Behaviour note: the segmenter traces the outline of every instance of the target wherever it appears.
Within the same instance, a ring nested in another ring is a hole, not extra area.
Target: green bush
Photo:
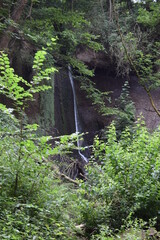
[[[119,110],[119,111],[116,117],[115,124],[117,132],[117,135],[120,137],[122,131],[124,131],[126,127],[132,128],[135,121],[135,112],[136,112],[134,104],[130,96],[129,90],[130,90],[129,84],[127,80],[122,88],[122,89],[121,93],[119,97],[116,101],[116,106]]]
[[[115,231],[121,227],[128,215],[132,214],[133,217],[139,217],[148,220],[156,216],[159,222],[160,187],[160,161],[159,157],[160,139],[159,129],[152,134],[151,135],[141,121],[137,123],[132,136],[128,128],[123,132],[119,141],[117,141],[115,125],[112,123],[109,130],[107,143],[96,138],[94,142],[93,150],[94,150],[93,161],[88,167],[88,181],[81,183],[81,188],[79,192],[80,198],[80,203],[81,217],[86,226],[86,232],[90,234],[98,232],[102,225],[108,226],[108,228]],[[97,164],[94,160],[97,159]]]
[[[52,171],[53,167],[53,163],[50,156],[57,154],[63,147],[65,141],[67,147],[68,139],[65,135],[61,140],[61,144],[53,149],[49,143],[51,136],[38,136],[37,133],[38,124],[27,124],[26,117],[24,111],[28,100],[34,100],[34,93],[46,90],[50,88],[41,82],[50,79],[50,74],[54,72],[55,68],[50,68],[44,69],[43,65],[45,58],[46,52],[41,51],[36,54],[33,67],[35,74],[31,83],[29,83],[22,78],[16,75],[10,65],[8,56],[2,52],[0,54],[0,92],[12,101],[13,109],[7,108],[4,104],[0,103],[0,193],[0,239],[75,239],[74,234],[74,227],[73,223],[69,218],[69,213],[72,214],[72,209],[74,209],[73,200],[76,195],[70,193],[69,189],[70,185],[65,184],[61,184],[61,180],[56,175],[56,171]]]
[[[13,104],[13,109],[9,109],[5,105],[0,104],[0,193],[0,239],[60,239],[64,240],[89,239],[114,239],[118,231],[124,231],[124,235],[126,239],[134,239],[143,226],[129,225],[130,232],[125,232],[128,228],[127,216],[132,216],[134,224],[134,218],[142,218],[148,221],[152,218],[159,220],[160,190],[160,158],[159,154],[160,144],[160,128],[151,134],[144,125],[143,121],[139,120],[133,130],[132,135],[128,128],[122,132],[120,137],[117,138],[116,128],[113,122],[110,126],[108,132],[107,140],[100,140],[97,136],[94,141],[92,159],[87,168],[88,176],[86,176],[86,181],[76,181],[71,179],[63,174],[59,173],[50,156],[63,153],[67,154],[75,147],[74,144],[77,138],[76,134],[61,137],[54,149],[49,142],[51,136],[43,136],[39,137],[37,134],[37,124],[29,124],[27,123],[24,111],[27,101],[34,98],[33,93],[49,89],[48,86],[42,85],[41,81],[45,79],[49,81],[49,75],[55,69],[43,69],[43,63],[45,59],[45,52],[37,53],[34,63],[35,76],[33,78],[33,82],[28,83],[22,78],[14,74],[14,70],[10,67],[7,55],[1,53],[0,64],[0,92],[11,100]],[[69,182],[69,184],[62,184],[61,175]],[[27,90],[22,87],[24,84]]]

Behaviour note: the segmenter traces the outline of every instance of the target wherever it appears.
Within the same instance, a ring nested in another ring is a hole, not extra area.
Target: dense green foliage
[[[145,235],[145,239],[152,239],[159,238],[158,233],[160,221],[160,157],[159,153],[160,145],[160,127],[151,134],[141,118],[135,124],[135,107],[129,95],[129,86],[127,81],[123,87],[122,91],[114,106],[111,103],[111,92],[102,92],[96,88],[91,79],[95,72],[87,68],[85,64],[76,58],[76,53],[78,48],[92,49],[94,53],[101,51],[105,52],[116,74],[128,78],[131,72],[137,75],[139,82],[151,98],[150,91],[160,86],[159,76],[160,54],[159,50],[160,2],[150,0],[135,2],[129,0],[125,1],[69,0],[42,0],[21,1],[2,0],[0,4],[0,48],[4,38],[6,44],[0,53],[0,92],[2,99],[0,103],[0,239],[40,239],[58,239],[62,240],[91,239],[107,240],[120,239],[142,239],[142,230]],[[73,150],[77,150],[75,143],[77,139],[77,134],[67,135],[53,139],[53,136],[39,136],[37,123],[29,124],[25,111],[29,101],[33,101],[36,94],[49,90],[50,86],[47,83],[56,71],[54,64],[61,68],[71,65],[74,75],[80,82],[83,89],[102,115],[115,115],[115,122],[105,128],[103,140],[96,136],[91,150],[90,160],[82,180],[74,180],[62,173],[56,163],[60,156],[67,156],[70,160],[67,170],[77,163],[70,155]],[[32,66],[32,79],[25,80],[22,76],[17,75],[10,65],[9,56],[12,62],[16,46],[19,52],[23,48],[24,57],[30,66],[33,53],[36,52]],[[13,13],[22,2],[23,10],[17,18]],[[155,232],[150,234],[150,227]],[[6,98],[9,105],[5,104]],[[43,50],[37,52],[37,48]]]
[[[135,112],[136,112],[134,104],[131,98],[130,99],[129,88],[129,82],[128,84],[127,80],[122,88],[121,94],[117,100],[116,103],[118,109],[119,109],[118,113],[119,113],[116,118],[116,124],[115,122],[117,133],[120,137],[122,131],[127,127],[131,129],[132,128],[135,121]]]
[[[97,228],[104,225],[110,229],[116,229],[120,227],[125,219],[131,214],[146,219],[157,217],[159,222],[159,169],[160,171],[158,150],[159,148],[159,130],[152,134],[149,134],[145,126],[140,121],[134,129],[134,133],[132,136],[127,128],[121,135],[121,139],[117,142],[115,125],[113,123],[109,129],[107,143],[96,138],[93,147],[94,151],[93,162],[88,168],[89,175],[88,180],[86,183],[81,184],[82,189],[80,191],[83,197],[81,201],[81,207],[83,211],[83,219],[86,223],[87,231],[94,231],[98,230]],[[96,158],[97,164],[95,161]]]
[[[160,170],[159,159],[160,136],[158,130],[151,135],[147,130],[142,121],[139,121],[131,134],[128,128],[122,133],[118,141],[116,137],[116,130],[114,124],[110,126],[107,137],[108,141],[102,141],[97,137],[94,142],[92,160],[87,168],[88,174],[87,181],[73,182],[73,186],[71,184],[62,184],[59,178],[60,174],[57,168],[50,159],[49,155],[54,155],[60,152],[68,153],[69,145],[73,147],[73,142],[76,136],[70,137],[64,136],[61,141],[56,147],[52,148],[48,141],[52,137],[37,137],[36,133],[37,125],[28,125],[25,121],[23,108],[26,97],[32,99],[34,92],[46,89],[45,85],[37,86],[37,75],[40,82],[44,78],[49,79],[49,74],[56,69],[41,70],[41,63],[44,62],[44,52],[40,52],[36,54],[33,67],[38,70],[27,90],[19,86],[20,81],[25,83],[25,80],[15,75],[13,70],[9,65],[7,55],[2,53],[1,58],[1,91],[14,101],[14,106],[20,117],[16,118],[8,111],[6,113],[6,107],[1,107],[1,127],[0,131],[1,137],[0,141],[1,153],[1,194],[0,201],[1,205],[0,226],[0,233],[1,239],[80,239],[84,238],[111,239],[115,239],[117,234],[116,229],[124,229],[128,227],[135,230],[130,235],[138,233],[145,223],[135,225],[132,220],[125,221],[130,215],[133,219],[136,217],[147,220],[155,218],[159,224],[159,174]],[[4,80],[5,78],[10,79],[7,89]],[[123,104],[123,93],[120,99]],[[14,89],[13,94],[10,90]],[[73,187],[76,184],[78,188]]]
[[[26,100],[33,100],[33,93],[47,90],[49,86],[40,84],[41,80],[50,80],[50,74],[54,72],[55,68],[41,69],[44,61],[46,53],[42,51],[36,54],[33,67],[35,71],[35,75],[33,77],[33,81],[29,84],[21,77],[14,74],[14,70],[10,67],[7,55],[2,52],[0,60],[1,65],[0,70],[1,76],[0,80],[1,91],[4,95],[13,100],[13,109],[18,116],[11,115],[11,110],[1,103],[0,149],[1,151],[0,166],[0,190],[1,194],[0,199],[0,206],[1,210],[0,221],[0,239],[31,239],[35,238],[40,239],[59,239],[69,231],[67,222],[69,221],[63,208],[67,198],[69,198],[69,193],[65,194],[67,187],[60,185],[60,181],[56,176],[56,171],[51,171],[53,165],[49,157],[56,154],[61,150],[67,150],[63,145],[67,146],[69,138],[62,137],[61,144],[53,149],[48,142],[53,137],[49,136],[37,136],[36,132],[38,124],[28,124],[25,117],[24,109],[26,104]],[[25,91],[24,87],[29,87]],[[69,239],[67,236],[63,239]],[[26,84],[23,88],[22,84]]]

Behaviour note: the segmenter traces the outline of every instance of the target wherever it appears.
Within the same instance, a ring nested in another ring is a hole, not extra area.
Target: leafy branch
[[[144,76],[143,75],[141,76],[140,72],[139,72],[135,63],[132,59],[127,49],[124,38],[123,34],[120,27],[118,14],[115,8],[115,2],[116,1],[112,0],[113,10],[115,18],[118,31],[121,39],[122,45],[123,47],[127,58],[134,71],[135,72],[141,86],[143,87],[147,94],[150,100],[152,106],[155,111],[160,118],[160,112],[157,108],[152,97],[150,90],[146,85],[144,80]],[[150,64],[149,69],[151,66],[151,61]],[[143,68],[143,65],[139,66]],[[146,70],[144,73],[146,74]],[[148,72],[151,73],[151,71]]]

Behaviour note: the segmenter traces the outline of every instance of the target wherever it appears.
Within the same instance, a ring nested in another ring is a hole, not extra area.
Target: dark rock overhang
[[[94,68],[108,69],[110,67],[111,63],[111,61],[108,56],[104,51],[99,51],[97,52],[92,49],[88,48],[87,48],[84,46],[80,46],[77,48],[76,55],[77,59],[80,60],[89,66],[89,67]]]

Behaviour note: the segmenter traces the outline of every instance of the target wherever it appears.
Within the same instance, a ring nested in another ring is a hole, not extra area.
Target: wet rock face
[[[50,92],[46,92],[42,95],[36,94],[36,101],[29,105],[27,113],[32,121],[36,120],[43,123],[43,127],[49,129],[49,134],[58,135],[70,134],[75,132],[73,97],[72,89],[69,80],[68,71],[63,69],[58,72],[55,77],[52,84],[53,88]],[[119,97],[121,93],[122,87],[126,79],[121,78],[116,76],[114,68],[109,60],[107,60],[107,56],[103,53],[95,53],[89,49],[81,48],[77,50],[77,58],[87,63],[89,67],[95,67],[95,75],[91,80],[95,82],[97,88],[102,91],[112,91],[112,96],[111,94],[113,105],[115,100],[115,99]],[[87,140],[91,145],[94,137],[97,133],[111,122],[112,117],[104,117],[99,114],[95,106],[92,105],[92,101],[88,99],[85,92],[80,89],[80,83],[75,80],[75,84],[77,103],[78,110],[83,132],[89,132]],[[136,107],[136,116],[139,116],[142,112],[148,128],[153,129],[157,127],[160,123],[160,119],[154,111],[147,95],[143,88],[139,85],[137,79],[132,75],[129,82],[130,86],[130,95]],[[32,77],[31,63],[28,62],[29,59],[23,54],[27,46],[23,46],[21,51],[12,59],[12,64],[15,68],[17,73],[25,78],[29,81]],[[158,109],[160,109],[160,90],[155,90],[152,95]],[[32,55],[35,49],[31,49]],[[41,120],[38,119],[41,114]],[[20,63],[16,62],[20,59]],[[30,56],[30,51],[28,55]]]
[[[122,87],[126,79],[121,79],[123,78],[116,77],[116,73],[114,65],[111,61],[107,55],[101,52],[95,53],[92,49],[87,49],[81,46],[77,51],[77,58],[82,61],[89,66],[96,69],[95,74],[93,81],[95,82],[98,89],[104,91],[112,91],[112,100],[114,104],[115,99],[119,97],[120,93],[121,93]],[[142,114],[146,123],[147,127],[152,130],[156,128],[160,123],[160,119],[156,113],[151,105],[149,98],[144,89],[138,84],[137,77],[131,76],[129,81],[130,87],[130,95],[132,99],[135,104],[136,110],[136,118]],[[85,127],[89,129],[93,126],[93,129],[97,129],[99,124],[100,126],[108,124],[108,120],[98,117],[97,113],[94,112],[92,104],[88,100],[84,101],[81,100],[81,95],[83,95],[82,99],[86,98],[84,93],[78,93],[78,100],[80,104],[79,108]],[[158,109],[160,109],[160,89],[158,89],[154,91],[153,90],[152,95],[153,99]],[[97,126],[95,125],[97,121]]]
[[[146,123],[146,126],[151,130],[155,129],[160,123],[160,118],[154,110],[151,104],[148,96],[144,89],[139,85],[136,77],[135,76],[131,76],[130,79],[130,94],[132,99],[135,104],[136,110],[136,115],[137,117],[141,115],[139,114],[142,114]],[[156,106],[160,111],[160,89],[158,89],[151,92],[153,100],[154,100]]]
[[[57,135],[61,135],[70,134],[75,132],[74,110],[73,101],[73,96],[72,89],[71,87],[69,78],[68,73],[66,70],[60,70],[58,74],[57,73],[55,77],[54,90],[54,95],[55,115],[55,126],[57,133]]]
[[[91,100],[87,99],[85,92],[81,91],[80,88],[79,83],[76,83],[77,100],[79,113],[83,126],[84,132],[89,132],[91,138],[102,129],[106,126],[109,125],[113,117],[104,117],[99,114],[96,108],[92,104]],[[142,113],[147,127],[152,130],[156,128],[160,123],[160,118],[153,109],[150,102],[149,98],[144,89],[140,86],[136,77],[131,75],[129,82],[130,88],[130,94],[131,98],[135,105],[136,109],[136,115],[137,119]],[[96,68],[95,75],[92,79],[95,83],[97,88],[102,91],[112,91],[111,97],[113,106],[116,99],[120,96],[122,88],[126,80],[116,76],[113,72],[105,69],[100,69]],[[160,89],[152,92],[152,96],[154,101],[155,101],[156,105],[160,110]]]
[[[94,105],[93,107],[92,101],[88,98],[87,97],[85,91],[80,90],[80,83],[75,81],[75,85],[77,97],[77,106],[81,124],[82,128],[82,130],[84,133],[88,133],[85,137],[86,141],[88,145],[93,143],[93,139],[96,134],[98,134],[99,131],[104,128],[106,122],[106,118],[102,116],[98,113],[98,111]]]
[[[70,134],[75,132],[74,106],[73,101],[73,94],[68,74],[68,72],[64,70],[61,70],[55,77],[54,90],[55,120],[55,126],[58,135]],[[85,133],[87,132],[89,133],[85,138],[87,142],[87,144],[92,144],[93,139],[96,133],[97,133],[102,129],[103,129],[106,124],[107,120],[108,122],[108,117],[107,119],[99,114],[96,108],[92,105],[92,101],[86,97],[86,92],[81,90],[80,86],[80,82],[76,81],[76,79],[74,79],[75,88],[77,105],[78,110],[78,114],[81,127],[81,131]]]
[[[33,61],[33,57],[35,54],[37,50],[30,44],[25,41],[16,41],[14,45],[14,47],[10,54],[11,65],[14,69],[16,74],[23,77],[23,78],[29,82],[31,81],[33,74],[32,67]]]
[[[59,135],[70,134],[75,132],[74,106],[73,101],[73,94],[69,78],[68,73],[67,71],[61,70],[55,77],[54,89],[55,117],[55,127],[57,130],[57,134]],[[96,132],[105,127],[104,126],[105,122],[105,118],[101,116],[93,105],[91,100],[87,98],[86,93],[80,89],[80,82],[79,82],[74,79],[75,88],[77,105],[78,110],[78,114],[82,132],[89,132],[89,134],[85,137],[90,143],[91,144]]]

